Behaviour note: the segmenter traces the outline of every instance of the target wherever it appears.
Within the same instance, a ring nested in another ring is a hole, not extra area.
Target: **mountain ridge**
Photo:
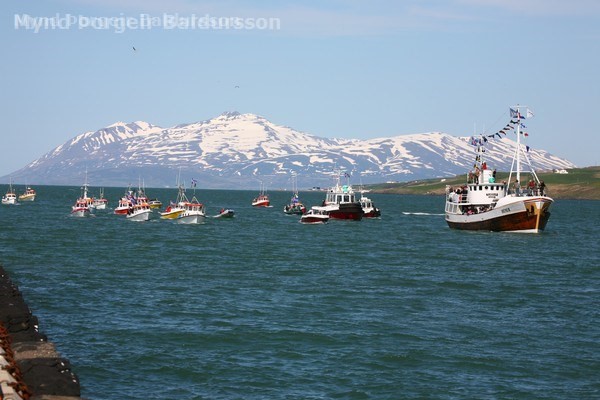
[[[77,135],[24,167],[2,179],[10,178],[34,184],[78,185],[84,181],[86,170],[90,181],[95,185],[125,186],[142,178],[149,187],[174,186],[179,174],[186,180],[196,179],[200,187],[249,189],[259,187],[261,182],[271,187],[289,187],[292,173],[298,176],[298,184],[304,187],[327,186],[332,182],[331,175],[336,170],[347,172],[363,183],[398,181],[449,176],[464,173],[472,167],[475,155],[470,137],[457,137],[441,132],[432,132],[361,140],[318,137],[286,126],[275,124],[264,117],[248,113],[235,112],[226,112],[208,120],[179,124],[169,128],[164,128],[145,121],[116,122],[106,127]],[[509,168],[516,143],[504,136],[488,143],[488,164],[500,170]],[[570,168],[576,167],[571,162],[538,149],[532,149],[529,154],[537,169]]]

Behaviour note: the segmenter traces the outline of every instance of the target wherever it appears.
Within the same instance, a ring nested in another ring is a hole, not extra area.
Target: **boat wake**
[[[417,212],[402,212],[402,214],[407,215],[427,216],[443,216],[446,214],[440,213],[435,213]]]

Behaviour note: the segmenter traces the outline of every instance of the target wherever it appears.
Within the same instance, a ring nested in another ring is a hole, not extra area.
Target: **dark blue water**
[[[43,330],[72,364],[81,381],[83,396],[90,399],[496,399],[600,399],[600,202],[559,200],[555,204],[545,233],[537,235],[452,231],[444,224],[442,196],[371,195],[384,214],[380,220],[334,221],[322,226],[308,226],[281,212],[291,193],[271,192],[273,209],[254,209],[249,205],[256,192],[234,191],[197,191],[212,216],[223,206],[236,209],[234,220],[209,220],[203,225],[187,226],[156,219],[145,223],[132,222],[104,210],[87,219],[69,217],[70,207],[80,192],[78,188],[39,187],[36,203],[0,207],[0,260],[24,294]],[[175,190],[149,189],[148,194],[165,202],[175,197]],[[307,205],[320,204],[324,194],[312,192],[300,194]],[[113,207],[124,189],[106,189],[106,195]]]

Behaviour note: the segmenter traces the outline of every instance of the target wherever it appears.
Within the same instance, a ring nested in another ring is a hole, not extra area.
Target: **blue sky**
[[[80,133],[98,129],[118,121],[142,120],[165,127],[208,119],[230,110],[259,114],[277,123],[323,137],[367,138],[436,131],[463,137],[484,129],[490,133],[505,126],[509,105],[527,104],[536,115],[528,123],[528,144],[568,159],[580,166],[599,165],[600,89],[600,2],[593,0],[450,0],[360,1],[356,0],[252,1],[61,0],[33,2],[10,0],[0,3],[2,57],[0,98],[2,135],[0,151],[0,176],[9,174]],[[37,17],[128,17],[139,20],[141,14],[161,19],[177,14],[181,17],[237,17],[253,19],[277,18],[280,29],[191,29],[156,27],[149,29],[79,29],[78,22],[66,29],[42,29],[37,33],[15,25],[15,15]]]

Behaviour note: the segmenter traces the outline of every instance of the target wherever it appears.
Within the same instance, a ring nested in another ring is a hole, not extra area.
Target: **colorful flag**
[[[194,179],[191,180],[191,185],[192,187],[196,187],[197,181]]]
[[[511,108],[510,109],[510,113],[511,119],[514,118],[518,118],[518,111]]]
[[[534,114],[531,110],[527,108],[526,114],[527,118],[530,118],[534,116]]]

